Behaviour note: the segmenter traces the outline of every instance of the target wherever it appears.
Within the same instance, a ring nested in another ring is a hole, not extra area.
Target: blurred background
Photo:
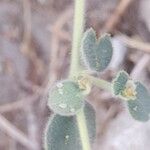
[[[69,65],[73,23],[73,0],[0,0],[0,150],[43,150],[42,145],[43,131],[48,118],[52,113],[46,106],[48,86],[58,80],[63,79],[67,76]],[[114,50],[113,59],[107,70],[99,75],[102,78],[111,81],[118,71],[123,69],[129,73],[133,79],[140,80],[150,89],[150,12],[150,0],[86,0],[86,20],[85,29],[92,27],[96,30],[98,36],[105,32],[111,33]],[[132,119],[128,113],[124,104],[118,99],[113,98],[111,94],[107,92],[94,87],[88,99],[95,109],[97,118],[96,122],[97,128],[97,138],[93,146],[93,150],[150,150],[150,122],[144,123],[140,123]]]

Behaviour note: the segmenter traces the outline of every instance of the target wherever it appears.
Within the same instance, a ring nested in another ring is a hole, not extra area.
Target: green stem
[[[77,121],[80,134],[81,141],[83,150],[90,150],[91,148],[89,141],[89,137],[86,123],[86,120],[83,109],[78,113],[77,117]]]
[[[92,83],[93,84],[101,88],[111,92],[112,91],[111,87],[111,83],[105,80],[101,79],[88,75],[86,76],[89,78]]]
[[[75,0],[75,4],[74,19],[73,39],[72,48],[71,63],[69,77],[72,78],[73,78],[79,74],[80,66],[80,60],[79,62],[80,57],[79,52],[81,39],[83,34],[84,24],[84,10],[85,0]],[[90,144],[86,122],[84,111],[83,110],[77,114],[77,120],[79,132],[81,140],[81,142],[83,150],[90,150]]]
[[[85,0],[75,0],[75,4],[74,19],[73,37],[72,50],[71,61],[70,72],[70,76],[71,78],[77,75],[79,71],[79,61],[80,57],[79,52],[81,39],[83,34],[84,24],[84,10]]]

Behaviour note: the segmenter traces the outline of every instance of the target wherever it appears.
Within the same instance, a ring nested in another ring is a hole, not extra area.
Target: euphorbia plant
[[[71,65],[69,74],[68,79],[61,81],[56,82],[51,88],[49,92],[48,105],[50,109],[54,112],[53,116],[49,120],[45,131],[44,146],[45,150],[91,150],[91,145],[95,138],[96,131],[95,126],[95,112],[92,106],[87,101],[86,97],[90,92],[93,85],[97,86],[106,90],[107,90],[117,97],[127,102],[128,110],[133,118],[139,121],[148,121],[150,116],[150,96],[147,90],[144,85],[137,81],[133,81],[125,71],[121,71],[117,74],[115,79],[111,83],[104,80],[100,79],[93,75],[101,72],[106,69],[110,62],[112,57],[113,48],[111,42],[111,38],[109,34],[105,34],[97,39],[95,31],[92,28],[87,30],[83,35],[84,19],[84,8],[85,0],[75,0],[74,23],[73,42],[72,46],[71,61]]]

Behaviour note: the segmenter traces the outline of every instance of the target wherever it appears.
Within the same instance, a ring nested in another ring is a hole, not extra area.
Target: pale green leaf
[[[50,119],[47,125],[45,135],[44,142],[45,150],[82,150],[81,139],[80,141],[80,136],[77,124],[76,116],[66,116],[54,115],[52,119]],[[86,120],[86,124],[88,129],[88,133],[91,144],[92,144],[95,138],[96,129],[95,128],[95,112],[92,106],[86,102],[84,109],[85,116]]]
[[[105,69],[106,69],[110,62],[112,57],[112,54],[113,50],[111,40],[109,35],[107,34],[104,35],[97,40],[96,37],[95,31],[91,28],[92,29],[87,30],[84,34],[81,44],[81,50],[83,61],[85,65],[86,66],[90,69],[94,71],[98,71],[99,72],[104,70]]]
[[[81,90],[76,82],[68,80],[63,80],[65,81],[61,81],[55,84],[49,92],[48,105],[54,112],[55,113],[66,116],[73,115],[75,114],[83,108],[84,104],[84,98]]]

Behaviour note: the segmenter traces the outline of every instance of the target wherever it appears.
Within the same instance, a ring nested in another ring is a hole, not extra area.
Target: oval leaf
[[[80,137],[76,120],[76,116],[72,116],[66,117],[67,116],[54,115],[52,119],[49,120],[48,124],[46,129],[44,142],[45,150],[82,150],[82,146],[81,144]],[[89,138],[91,143],[91,145],[95,138],[95,112],[92,106],[86,102],[84,109],[85,116],[89,133]]]
[[[150,118],[150,95],[147,90],[144,86],[144,85],[139,82],[134,82],[134,81],[130,79],[129,75],[124,71],[120,71],[117,76],[114,80],[112,85],[114,94],[120,98],[127,101],[128,108],[130,113],[133,118],[139,121],[148,121]]]
[[[85,65],[90,69],[94,71],[98,71],[99,72],[104,70],[109,64],[111,60],[112,56],[112,52],[113,50],[111,40],[109,35],[107,34],[103,35],[99,40],[96,39],[96,35],[94,30],[92,28],[88,30],[84,33],[84,35],[81,44],[81,51],[83,60]]]
[[[77,113],[79,110],[83,108],[84,104],[84,100],[82,92],[77,83],[69,80],[66,80],[59,82],[55,84],[52,88],[49,93],[48,104],[48,106],[56,113],[65,116],[73,115]]]
[[[119,96],[124,89],[127,82],[129,78],[128,74],[124,71],[120,71],[117,75],[115,79],[113,80],[112,85],[114,95]]]
[[[128,101],[128,105],[129,111],[133,118],[140,121],[148,121],[150,118],[150,95],[147,90],[140,82],[136,82],[136,91],[137,93],[136,98],[137,99]]]

